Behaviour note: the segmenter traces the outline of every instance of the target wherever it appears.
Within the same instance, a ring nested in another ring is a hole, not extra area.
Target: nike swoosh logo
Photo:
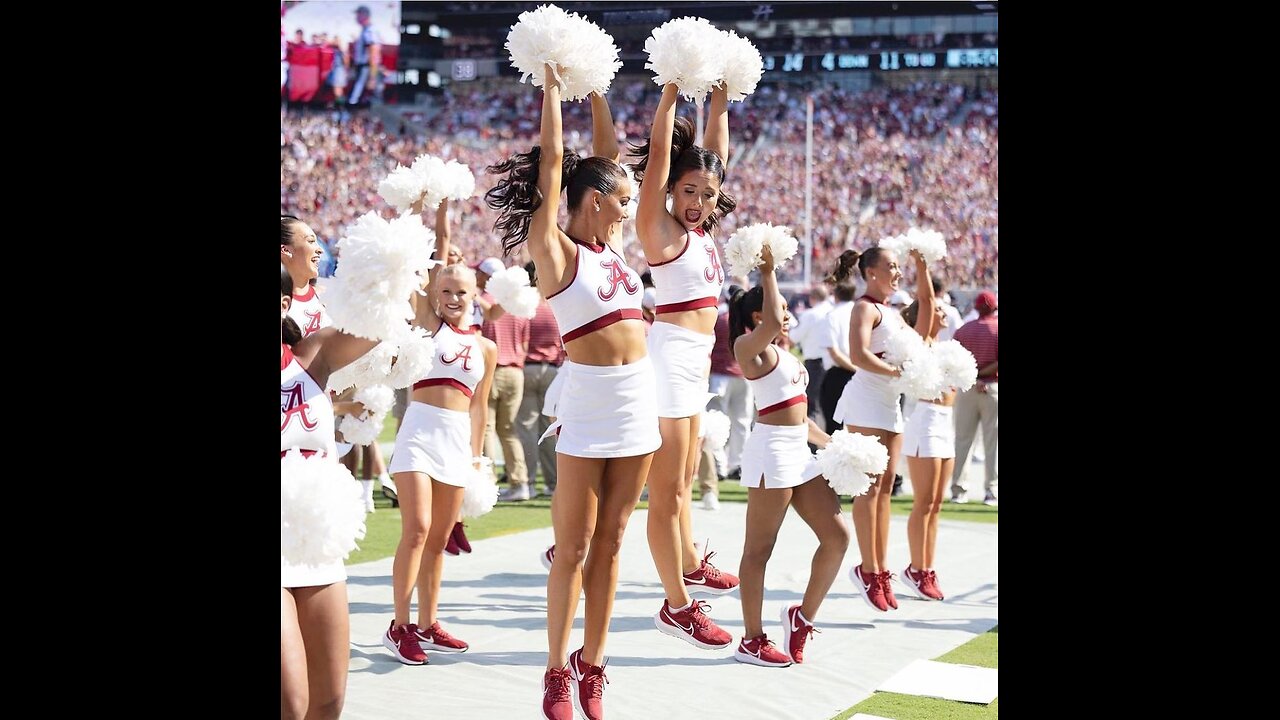
[[[674,617],[664,610],[664,613],[669,620],[675,625],[691,635],[693,634],[694,628],[692,622],[687,628],[683,625],[676,621]]]
[[[697,580],[690,579],[686,577],[684,579],[684,583],[687,584],[705,585],[707,581],[705,577]]]
[[[796,626],[796,616],[793,614],[791,624],[792,625],[791,629],[792,633],[797,632],[802,628]]]

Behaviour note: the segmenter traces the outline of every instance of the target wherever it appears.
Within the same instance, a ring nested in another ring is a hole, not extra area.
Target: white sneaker
[[[530,491],[528,484],[510,487],[500,495],[498,499],[503,502],[522,501],[531,500]]]
[[[371,513],[375,512],[375,506],[374,501],[372,497],[366,497],[364,500],[364,504],[366,513]]]
[[[398,494],[396,486],[393,480],[389,477],[380,479],[382,486],[382,492],[384,496],[392,500],[398,500]]]
[[[720,504],[716,493],[712,492],[703,493],[702,504],[703,509],[711,511],[715,511],[720,509]]]
[[[987,506],[998,506],[998,498],[994,495],[990,493],[987,493],[982,503]]]
[[[963,504],[968,503],[967,492],[962,492],[958,494],[953,494],[950,501],[957,504]]]

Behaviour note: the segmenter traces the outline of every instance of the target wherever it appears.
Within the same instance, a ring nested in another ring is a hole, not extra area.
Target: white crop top
[[[759,416],[794,405],[807,402],[806,392],[809,378],[807,371],[791,353],[775,346],[774,350],[778,360],[771,370],[758,378],[747,378]]]
[[[699,227],[691,232],[686,232],[685,246],[675,258],[661,263],[650,263],[656,294],[656,315],[717,306],[724,282],[724,276],[719,253],[714,240]]]
[[[560,328],[564,343],[623,320],[643,320],[641,305],[643,288],[639,277],[612,248],[606,245],[591,245],[574,239],[576,252],[574,275],[568,285],[547,298]]]
[[[333,407],[326,392],[299,363],[288,346],[284,344],[281,360],[281,453],[293,448],[333,454],[335,439],[335,427]]]
[[[878,357],[882,357],[886,349],[886,342],[889,335],[902,329],[905,324],[899,312],[893,308],[878,302],[868,295],[864,295],[857,299],[870,301],[879,311],[881,315],[881,322],[872,329],[868,348],[870,352]]]
[[[434,361],[427,377],[413,384],[414,389],[442,385],[456,388],[469,398],[473,396],[475,390],[485,373],[485,359],[483,349],[479,341],[478,328],[474,326],[463,331],[443,321],[433,337],[436,344]]]

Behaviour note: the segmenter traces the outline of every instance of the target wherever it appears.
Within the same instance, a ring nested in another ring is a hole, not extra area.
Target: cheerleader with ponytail
[[[636,231],[654,279],[656,295],[655,319],[648,337],[650,356],[654,358],[659,421],[663,440],[649,472],[648,543],[666,597],[655,616],[656,628],[702,649],[727,648],[733,637],[705,615],[706,603],[692,601],[691,592],[722,594],[733,592],[740,580],[718,569],[696,551],[691,516],[692,486],[700,435],[700,416],[706,404],[718,303],[725,277],[719,248],[712,235],[723,217],[735,209],[737,202],[723,186],[729,152],[728,104],[730,96],[724,79],[725,35],[702,19],[680,18],[654,30],[645,47],[663,90],[647,141],[632,150],[637,161],[631,165],[639,185]],[[710,117],[700,146],[690,120],[676,116],[677,95],[681,93],[700,103],[710,87],[711,91]]]
[[[783,667],[804,661],[805,643],[814,630],[813,621],[838,572],[849,544],[849,530],[841,515],[839,497],[822,474],[807,442],[825,448],[831,438],[808,417],[806,404],[808,373],[792,354],[772,344],[783,334],[787,314],[786,301],[778,291],[771,248],[762,248],[761,284],[747,292],[736,291],[729,303],[730,338],[736,358],[752,390],[758,414],[756,424],[743,447],[740,483],[749,490],[746,533],[740,568],[744,634],[734,654],[737,661],[768,667]],[[801,604],[780,608],[782,621],[781,648],[768,638],[761,623],[765,568],[788,508],[792,506],[820,540],[811,562],[811,574]]]
[[[834,420],[844,424],[847,431],[876,437],[888,451],[888,464],[883,473],[864,496],[854,498],[853,519],[862,562],[851,569],[851,578],[865,601],[875,609],[882,612],[899,607],[891,586],[892,575],[887,566],[891,490],[902,447],[902,433],[905,427],[899,402],[900,391],[893,380],[903,375],[902,369],[883,360],[891,335],[907,330],[900,314],[884,303],[897,290],[902,277],[896,253],[881,247],[873,247],[860,254],[848,249],[841,256],[832,277],[838,282],[845,280],[856,269],[867,283],[866,292],[854,303],[849,328],[849,359],[858,370],[846,385],[834,412]],[[932,287],[926,263],[920,253],[912,251],[917,267],[918,295],[922,320],[913,330],[923,337],[927,335],[934,313]]]
[[[350,473],[337,462],[334,443],[334,412],[325,388],[331,374],[353,362],[376,346],[377,341],[356,337],[326,325],[306,335],[290,315],[298,287],[308,285],[308,272],[293,276],[282,261],[280,269],[281,319],[281,714],[301,718],[311,714],[339,715],[344,702],[349,660],[349,616],[343,559],[364,534],[365,513],[359,490]],[[289,244],[295,257],[309,263],[306,255],[296,252],[314,244],[315,235],[301,219],[289,218],[290,229],[309,239],[300,245]],[[282,236],[282,256],[286,248]]]
[[[557,486],[551,507],[556,544],[547,581],[548,660],[543,680],[542,717],[569,720],[576,709],[588,720],[603,717],[605,647],[616,585],[619,549],[628,518],[637,503],[653,453],[661,443],[653,394],[653,371],[645,343],[640,277],[611,244],[619,239],[633,189],[617,159],[617,144],[603,93],[615,69],[617,49],[599,27],[551,6],[524,13],[508,38],[514,64],[525,73],[535,68],[543,89],[540,145],[488,168],[501,177],[485,199],[500,214],[495,224],[508,256],[523,243],[535,263],[538,290],[548,299],[560,329],[567,358],[559,374],[565,378],[555,421],[542,439],[557,431]],[[593,119],[595,156],[584,158],[563,148],[561,98],[582,91],[582,78],[598,78],[607,66],[607,79],[590,81]],[[580,592],[586,596],[583,645],[572,652],[570,641]],[[562,229],[556,222],[563,190],[569,220]]]

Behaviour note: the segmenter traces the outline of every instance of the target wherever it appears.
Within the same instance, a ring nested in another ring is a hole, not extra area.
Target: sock
[[[371,478],[366,480],[361,480],[360,482],[362,486],[364,499],[370,502],[373,498],[373,492],[374,482]]]
[[[807,618],[803,613],[803,611],[798,609],[797,614],[803,622],[809,625],[815,624]]]
[[[692,606],[693,602],[691,601],[687,604],[678,608],[671,608],[671,612],[675,613],[678,612],[682,612],[686,610]]]

